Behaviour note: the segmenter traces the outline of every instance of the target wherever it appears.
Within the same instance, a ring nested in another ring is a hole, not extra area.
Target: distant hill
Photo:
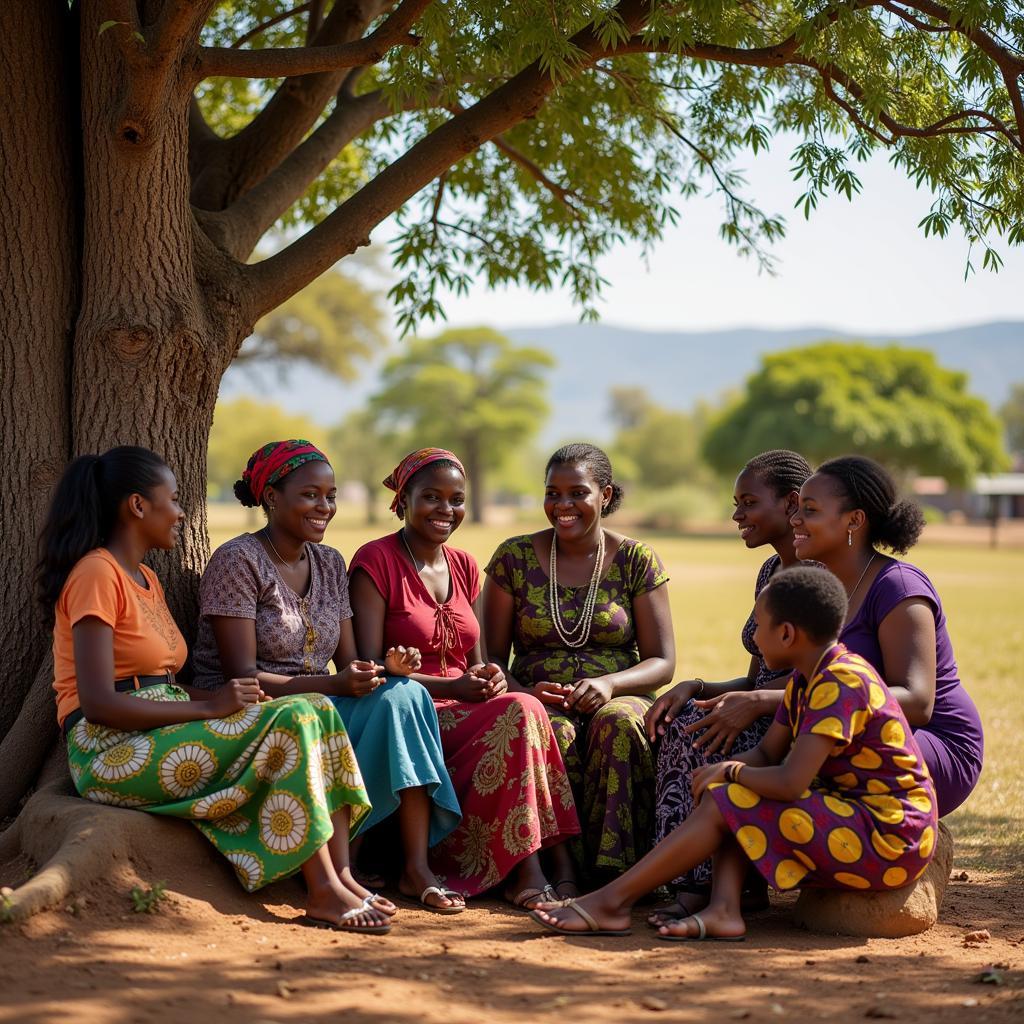
[[[860,339],[880,343],[889,342],[933,350],[942,365],[969,373],[971,390],[997,407],[1007,396],[1011,383],[1024,380],[1024,322],[996,322],[949,330],[906,335],[853,335],[821,326],[783,330],[742,329],[698,332],[651,332],[604,324],[579,324],[534,328],[507,328],[506,333],[520,342],[548,350],[558,361],[550,376],[551,416],[542,434],[549,443],[575,436],[607,438],[608,391],[615,386],[642,386],[657,402],[670,407],[689,408],[699,399],[714,399],[726,390],[742,386],[744,379],[758,367],[761,354],[827,339]],[[327,424],[335,422],[347,411],[361,404],[376,387],[375,368],[370,368],[355,385],[345,386],[320,371],[299,365],[287,368],[230,368],[222,386],[223,397],[254,393]]]

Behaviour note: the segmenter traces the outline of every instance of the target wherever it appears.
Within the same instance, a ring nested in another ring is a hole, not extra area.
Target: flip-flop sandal
[[[529,887],[525,888],[518,893],[514,897],[504,896],[506,902],[516,909],[532,912],[535,908],[526,905],[534,901],[547,904],[557,904],[562,902],[557,894],[549,884],[543,888]]]
[[[584,922],[587,926],[587,931],[579,931],[563,929],[541,918],[536,911],[530,912],[530,917],[536,922],[549,931],[565,936],[596,937],[600,936],[625,937],[632,934],[630,929],[608,929],[602,928],[589,912],[579,905],[576,899],[569,899],[562,904],[565,908],[573,910]]]
[[[653,908],[647,918],[647,925],[656,929],[671,921],[680,920],[691,916],[691,912],[677,900],[672,903]],[[665,919],[656,923],[650,920],[657,915]]]
[[[746,935],[730,936],[708,935],[706,924],[698,912],[677,920],[696,921],[698,928],[697,935],[682,935],[658,934],[657,938],[666,941],[688,941],[692,942],[703,941],[732,942],[742,942],[746,940]]]
[[[418,899],[410,894],[402,893],[404,900],[432,912],[444,915],[452,915],[464,912],[467,908],[462,894],[437,885],[430,885],[423,890]],[[425,902],[430,895],[436,895],[450,899],[463,899],[462,904],[454,903],[449,906],[438,905]]]
[[[380,894],[372,891],[363,901],[365,907],[392,918],[397,912],[397,907],[389,900]],[[390,903],[393,909],[389,911],[378,905],[379,901]]]
[[[365,900],[362,905],[345,912],[337,923],[322,919],[312,917],[307,914],[297,919],[295,923],[305,926],[326,930],[339,931],[358,934],[383,935],[389,933],[392,927],[390,923],[382,923],[378,925],[363,926],[347,924],[351,920],[365,913],[369,908]]]

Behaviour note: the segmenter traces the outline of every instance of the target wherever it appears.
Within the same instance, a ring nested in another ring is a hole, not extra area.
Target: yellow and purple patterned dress
[[[924,871],[933,854],[936,837],[937,815],[933,786],[920,751],[898,703],[876,672],[864,659],[837,643],[824,654],[810,682],[794,672],[775,720],[791,729],[794,738],[809,733],[833,738],[835,744],[809,789],[793,802],[768,799],[739,784],[715,784],[708,790],[742,849],[770,884],[780,891],[806,886],[846,889],[884,890],[910,884]]]

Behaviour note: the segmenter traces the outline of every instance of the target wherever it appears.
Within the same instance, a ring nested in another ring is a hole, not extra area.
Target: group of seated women
[[[302,924],[374,934],[389,932],[398,908],[354,852],[400,846],[391,894],[443,915],[464,913],[467,899],[494,890],[551,931],[623,935],[635,899],[668,884],[677,895],[649,918],[662,938],[741,938],[740,908],[766,903],[768,887],[890,888],[913,881],[931,857],[936,820],[966,800],[981,772],[982,734],[978,713],[960,682],[939,597],[924,572],[879,550],[904,554],[917,539],[924,521],[878,464],[855,455],[831,460],[816,470],[792,451],[768,451],[746,464],[736,481],[734,518],[746,547],[773,547],[757,578],[754,609],[741,634],[751,662],[747,674],[724,682],[687,679],[671,688],[675,655],[665,567],[650,546],[604,527],[623,497],[606,454],[589,443],[561,447],[547,462],[543,507],[551,528],[503,541],[481,575],[473,557],[447,543],[465,516],[467,473],[455,453],[430,447],[408,455],[386,480],[400,526],[345,558],[322,541],[336,510],[337,480],[326,455],[306,440],[270,442],[252,455],[234,491],[243,505],[262,508],[267,524],[216,549],[200,581],[200,612],[189,687],[175,682],[188,654],[146,553],[175,546],[184,518],[172,469],[146,448],[122,447],[73,461],[57,487],[41,539],[40,601],[53,630],[57,708],[74,786],[88,800],[190,819],[225,857],[249,892],[301,870],[308,896]]]

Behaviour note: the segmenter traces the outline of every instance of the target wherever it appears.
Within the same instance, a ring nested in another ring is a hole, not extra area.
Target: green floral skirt
[[[87,800],[191,820],[233,865],[241,884],[250,892],[298,870],[333,834],[331,815],[348,804],[353,832],[371,809],[354,753],[340,716],[328,698],[318,694],[284,696],[266,703],[250,705],[229,716],[133,732],[120,731],[80,720],[67,734],[69,767],[77,790]],[[177,686],[162,684],[133,692],[137,700],[188,701],[190,696]]]

